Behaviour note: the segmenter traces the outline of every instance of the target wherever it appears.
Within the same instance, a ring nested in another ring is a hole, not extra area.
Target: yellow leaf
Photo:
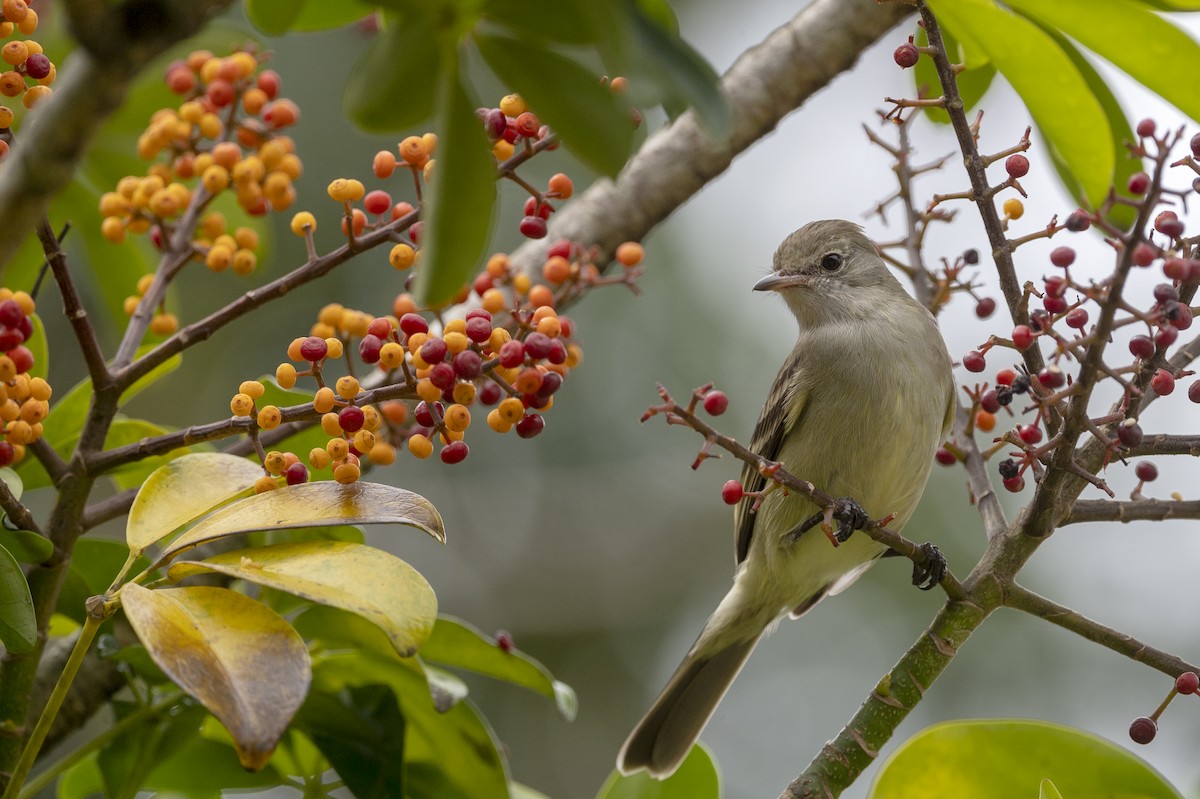
[[[387,485],[359,482],[347,485],[321,481],[290,486],[245,498],[215,512],[192,527],[167,547],[153,568],[158,568],[185,550],[222,537],[259,530],[317,526],[394,523],[417,527],[444,544],[445,536],[442,521],[432,503],[415,493]]]
[[[197,453],[182,456],[169,462],[150,474],[135,497],[128,517],[126,539],[130,549],[136,557],[147,547],[161,540],[177,529],[248,489],[265,473],[260,466],[247,459],[224,453]]]
[[[122,587],[120,597],[130,623],[156,664],[180,687],[203,704],[230,731],[242,766],[255,771],[266,765],[279,740],[306,695],[311,678],[311,664],[303,640],[281,616],[251,598],[228,589],[204,586],[151,590],[132,582]]]
[[[401,559],[381,550],[357,543],[334,541],[309,541],[274,545],[219,554],[202,562],[183,561],[171,565],[167,574],[172,581],[203,572],[216,572],[290,593],[311,601],[349,611],[364,618],[384,630],[400,657],[412,656],[429,636],[436,620],[437,602],[432,588],[419,572]]]

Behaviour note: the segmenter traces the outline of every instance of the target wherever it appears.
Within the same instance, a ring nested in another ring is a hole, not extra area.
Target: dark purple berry
[[[1189,386],[1187,394],[1189,400],[1195,403],[1200,403],[1200,380],[1196,380]]]
[[[996,306],[996,300],[990,297],[984,297],[978,301],[975,310],[977,317],[981,319],[985,319],[989,317],[995,312]]]
[[[975,265],[979,263],[979,253],[977,249],[972,248],[965,251],[964,252],[962,257],[965,264],[970,265]]]
[[[987,390],[980,398],[980,408],[986,412],[994,414],[998,412],[1001,406],[996,390]]]
[[[413,313],[405,313],[398,322],[401,330],[407,337],[415,334],[428,332],[428,322],[420,315]]]
[[[525,359],[525,346],[521,341],[511,340],[502,345],[498,353],[498,358],[501,365],[507,368],[514,368],[521,365]]]
[[[1135,131],[1139,137],[1146,138],[1154,136],[1156,129],[1156,124],[1155,120],[1148,118],[1138,121]]]
[[[938,464],[945,466],[952,466],[958,461],[954,454],[944,447],[940,447],[935,453],[935,459]]]
[[[361,341],[359,347],[359,352],[360,358],[364,363],[371,364],[377,363],[380,359],[380,353],[383,343],[379,337],[368,333]]]
[[[502,396],[503,392],[499,385],[488,379],[479,389],[477,395],[477,400],[482,404],[486,406],[492,406],[499,402]]]
[[[999,473],[1003,480],[1009,480],[1019,475],[1019,465],[1012,458],[1001,460],[998,466]]]
[[[432,365],[437,364],[443,361],[448,351],[445,341],[439,338],[430,338],[420,347],[419,352],[421,359],[427,364]]]
[[[0,303],[0,324],[9,327],[16,328],[20,322],[25,316],[20,306],[15,300],[8,299]]]
[[[1136,743],[1144,745],[1149,744],[1154,738],[1157,732],[1157,724],[1153,719],[1146,717],[1138,717],[1131,725],[1129,729],[1130,738]]]
[[[546,360],[552,364],[562,364],[566,362],[568,355],[566,347],[559,338],[551,339],[550,349],[546,356]]]
[[[476,343],[481,343],[486,341],[490,338],[492,330],[492,325],[490,319],[477,316],[466,320],[466,326],[465,333],[470,340]]]
[[[1135,474],[1140,481],[1147,482],[1152,482],[1157,478],[1158,474],[1157,468],[1151,461],[1139,461],[1135,467]]]
[[[1153,296],[1157,302],[1162,303],[1169,300],[1174,301],[1179,300],[1179,295],[1178,291],[1174,285],[1164,283],[1156,285],[1153,291]]]
[[[893,57],[896,64],[902,68],[906,69],[914,66],[918,62],[920,55],[918,48],[911,42],[906,42],[897,48],[894,52]]]
[[[441,420],[444,407],[440,402],[436,403],[431,407],[426,401],[420,401],[414,409],[414,418],[418,424],[428,428],[433,427],[437,422]]]
[[[544,400],[554,394],[561,386],[563,382],[562,376],[556,372],[547,372],[542,377],[542,381],[536,393],[537,398],[542,401],[538,407],[545,404]]]
[[[297,485],[307,482],[308,478],[308,469],[302,462],[297,462],[292,464],[286,469],[285,474],[286,481],[288,485]]]
[[[1090,228],[1091,222],[1091,218],[1089,214],[1081,209],[1079,209],[1070,213],[1065,222],[1066,229],[1071,232],[1083,232]]]
[[[480,355],[474,351],[468,349],[460,352],[455,355],[452,362],[454,370],[458,378],[464,380],[473,380],[481,374],[482,360]]]
[[[986,367],[986,362],[984,356],[977,351],[970,351],[963,357],[962,364],[968,371],[976,373],[984,371]]]
[[[47,77],[50,73],[52,66],[50,59],[42,53],[36,53],[28,56],[25,62],[26,74],[33,79],[38,80]]]
[[[345,431],[351,433],[357,432],[362,428],[365,421],[365,414],[361,409],[355,406],[345,406],[338,414],[338,425]]]
[[[514,426],[518,436],[525,439],[534,437],[541,433],[544,428],[545,422],[543,416],[533,413],[527,413]]]
[[[524,216],[519,224],[519,229],[522,234],[528,238],[533,239],[540,239],[545,237],[547,233],[547,224],[545,220],[538,216]]]
[[[551,339],[544,334],[537,332],[532,332],[524,339],[524,350],[526,355],[535,360],[539,360],[546,357],[549,353],[551,346]]]
[[[1117,437],[1121,444],[1130,448],[1138,446],[1141,444],[1144,438],[1144,432],[1136,420],[1131,419],[1127,419],[1117,426]]]
[[[1068,313],[1065,319],[1068,326],[1078,329],[1085,327],[1089,318],[1088,311],[1084,308],[1080,307],[1072,310]]]
[[[450,364],[443,361],[433,365],[428,376],[432,384],[443,391],[447,391],[452,390],[456,382],[456,376],[454,367]]]
[[[326,357],[328,350],[328,345],[324,339],[316,336],[310,336],[303,341],[300,348],[300,354],[306,360],[314,363]]]
[[[997,401],[1001,407],[1005,407],[1012,403],[1013,396],[1013,392],[1012,388],[1008,386],[1000,385],[995,390]]]
[[[1060,388],[1066,384],[1066,376],[1058,366],[1050,365],[1042,369],[1038,374],[1038,378],[1042,385],[1052,389]]]
[[[1143,172],[1139,172],[1130,177],[1127,186],[1128,190],[1131,194],[1138,195],[1144,194],[1148,190],[1150,183],[1150,179],[1149,175]]]
[[[513,651],[514,647],[514,643],[512,635],[507,630],[498,630],[495,634],[496,643],[498,648],[507,653]]]
[[[1129,344],[1129,351],[1135,357],[1142,360],[1147,360],[1153,357],[1156,348],[1154,342],[1150,337],[1143,335],[1138,335],[1131,338]]]
[[[490,139],[495,140],[502,138],[507,127],[507,119],[505,114],[499,108],[494,108],[487,111],[483,121],[485,130]]]
[[[456,464],[461,462],[469,455],[469,446],[463,441],[460,440],[456,441],[452,441],[441,448],[440,457],[443,462],[447,464]]]

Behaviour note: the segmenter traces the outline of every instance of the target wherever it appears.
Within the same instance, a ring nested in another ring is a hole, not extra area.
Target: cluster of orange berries
[[[0,422],[4,436],[0,442],[0,467],[20,462],[24,458],[26,446],[43,436],[43,422],[50,410],[51,386],[42,377],[33,377],[29,373],[34,365],[34,356],[25,343],[33,333],[32,316],[35,310],[34,299],[26,292],[0,288],[0,354],[0,400]]]
[[[202,49],[170,65],[166,72],[166,85],[185,98],[177,109],[160,109],[138,141],[139,156],[145,160],[164,159],[150,167],[145,177],[127,176],[119,182],[116,191],[104,194],[100,201],[103,236],[117,243],[128,233],[150,233],[153,243],[161,249],[172,239],[176,220],[196,201],[206,204],[223,191],[232,191],[240,207],[254,217],[289,208],[295,199],[294,181],[302,174],[302,163],[294,151],[294,142],[281,132],[299,119],[299,110],[293,101],[279,97],[280,77],[272,70],[259,70],[264,57],[243,49],[222,58]],[[257,235],[243,227],[225,239],[225,220],[220,214],[208,214],[196,232],[195,252],[213,272],[231,268],[238,274],[249,274],[256,266]],[[198,181],[190,188],[184,181]]]
[[[0,72],[0,95],[7,98],[21,97],[24,106],[27,110],[52,93],[51,86],[56,77],[56,67],[46,55],[38,42],[28,39],[13,39],[0,46],[0,57],[3,61],[5,71]],[[4,0],[0,5],[0,38],[8,38],[17,33],[28,36],[36,32],[39,22],[38,13],[24,0]],[[0,105],[0,130],[8,131],[14,122],[14,112],[8,106]],[[9,151],[9,142],[0,138],[0,161],[4,160]]]

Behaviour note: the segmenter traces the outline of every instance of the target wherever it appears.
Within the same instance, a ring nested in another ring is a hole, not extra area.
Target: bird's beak
[[[760,279],[753,287],[753,291],[778,291],[793,287],[804,287],[810,282],[806,275],[783,275],[773,272]]]

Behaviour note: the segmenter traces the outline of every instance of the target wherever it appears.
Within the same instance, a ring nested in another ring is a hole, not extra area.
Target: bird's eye
[[[843,258],[841,254],[837,253],[828,253],[821,260],[821,265],[823,269],[830,272],[838,270],[843,265]]]

